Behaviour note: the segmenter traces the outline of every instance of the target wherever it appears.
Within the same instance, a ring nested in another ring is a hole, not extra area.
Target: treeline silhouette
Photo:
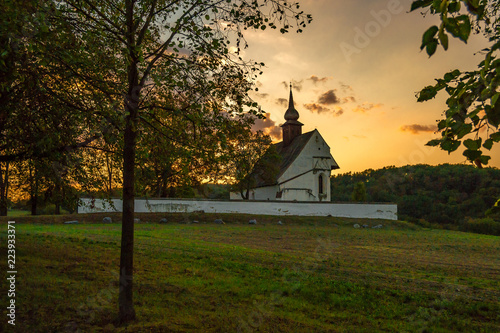
[[[491,213],[491,208],[500,197],[500,169],[492,168],[479,169],[468,165],[456,165],[444,164],[439,166],[421,165],[410,165],[402,167],[387,167],[376,170],[370,169],[356,173],[349,173],[332,176],[331,182],[332,192],[332,201],[352,201],[352,194],[356,185],[361,182],[366,186],[366,201],[375,202],[393,202],[398,204],[398,215],[400,219],[416,222],[429,222],[444,225],[457,225],[465,223],[471,218],[484,218],[487,211]],[[490,218],[499,218],[494,214],[489,214]]]

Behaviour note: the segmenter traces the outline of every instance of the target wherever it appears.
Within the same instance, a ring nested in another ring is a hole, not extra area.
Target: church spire
[[[298,117],[299,119],[299,114],[297,110],[295,109],[294,105],[292,89],[292,85],[290,82],[290,88],[289,105],[284,117],[286,121],[297,121]]]
[[[290,90],[289,105],[287,110],[285,113],[284,117],[286,121],[283,125],[281,125],[282,129],[283,139],[283,143],[285,147],[291,143],[295,137],[302,135],[302,128],[303,124],[298,121],[299,115],[298,111],[295,108],[293,99],[292,86],[290,82]]]

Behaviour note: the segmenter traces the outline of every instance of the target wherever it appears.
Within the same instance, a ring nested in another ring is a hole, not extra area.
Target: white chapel
[[[331,196],[330,189],[330,179],[331,171],[339,167],[330,152],[330,148],[317,129],[303,134],[302,133],[302,123],[298,121],[299,114],[294,105],[292,91],[290,88],[289,106],[284,116],[286,121],[282,126],[283,141],[273,145],[281,158],[281,163],[276,178],[271,181],[256,178],[256,186],[250,190],[249,200],[271,200],[294,201],[330,201]],[[239,192],[231,192],[230,199],[235,200],[241,199]]]

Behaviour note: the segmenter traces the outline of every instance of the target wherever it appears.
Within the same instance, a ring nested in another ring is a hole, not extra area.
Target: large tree
[[[500,142],[500,61],[497,57],[500,46],[500,25],[499,16],[500,2],[492,0],[417,0],[412,3],[411,10],[420,10],[433,15],[439,16],[441,23],[428,28],[423,35],[421,49],[425,49],[430,57],[436,52],[438,45],[442,46],[444,50],[448,49],[450,35],[466,43],[470,37],[471,33],[482,33],[489,41],[489,46],[481,51],[485,58],[479,64],[477,70],[463,71],[457,69],[445,74],[435,85],[425,87],[417,96],[419,102],[426,101],[435,97],[439,91],[444,90],[449,96],[447,100],[447,108],[443,113],[443,117],[438,124],[438,130],[441,134],[440,138],[430,141],[427,145],[438,146],[445,151],[452,152],[458,149],[463,142],[465,147],[464,156],[479,167],[488,163],[490,156],[484,154],[485,150],[490,150],[494,144]]]
[[[74,34],[75,42],[55,61],[71,71],[80,81],[79,85],[94,94],[89,100],[92,106],[106,112],[107,121],[118,125],[123,135],[123,201],[119,307],[120,323],[136,318],[133,303],[133,278],[134,206],[137,143],[144,128],[148,127],[163,135],[168,124],[159,115],[159,111],[188,116],[190,122],[197,124],[204,119],[192,115],[191,110],[205,110],[219,115],[218,119],[226,115],[247,112],[258,113],[256,105],[248,96],[248,91],[252,89],[253,81],[260,72],[262,63],[243,61],[238,52],[247,45],[244,36],[245,29],[279,29],[283,34],[293,26],[299,31],[310,21],[310,16],[301,13],[298,4],[281,0],[67,0],[54,1],[55,9],[51,16],[55,22],[64,22]],[[216,128],[210,132],[217,139],[224,140],[224,131]]]
[[[31,183],[29,192],[34,195],[32,212],[36,212],[37,190],[35,179],[47,178],[39,175],[41,170],[46,170],[45,174],[50,177],[48,190],[57,210],[61,203],[63,193],[68,194],[67,170],[76,170],[82,167],[73,156],[78,149],[91,146],[92,143],[110,135],[113,130],[118,133],[116,126],[112,124],[114,109],[109,107],[107,91],[101,81],[90,82],[81,78],[90,72],[96,77],[105,75],[106,62],[97,54],[93,61],[85,62],[87,50],[80,50],[82,36],[73,27],[69,21],[57,20],[58,3],[54,1],[30,0],[17,1],[7,0],[0,4],[2,15],[0,19],[0,42],[2,49],[0,56],[0,73],[2,78],[0,88],[0,215],[6,215],[7,194],[13,187],[9,186],[14,171],[26,171],[16,175],[16,183]]]

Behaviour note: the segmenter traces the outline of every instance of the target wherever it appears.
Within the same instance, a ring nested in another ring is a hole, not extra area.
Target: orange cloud
[[[356,100],[354,96],[350,96],[342,98],[342,103],[356,102]]]
[[[353,109],[354,112],[358,112],[365,113],[376,108],[379,108],[383,106],[383,104],[379,103],[366,103],[366,102],[360,105],[359,105]]]
[[[254,125],[252,126],[252,130],[256,132],[260,130],[261,131],[265,134],[269,135],[273,141],[277,141],[281,140],[282,133],[281,129],[274,121],[270,119],[270,113],[265,113],[265,117],[264,119],[260,119],[260,118],[255,119]]]
[[[340,85],[343,92],[345,93],[349,92],[353,92],[353,88],[349,85],[346,84],[342,82],[339,82]]]
[[[409,125],[405,125],[400,127],[401,132],[409,132],[413,134],[418,134],[424,132],[433,132],[437,131],[437,126],[435,125],[424,125],[416,124],[413,124]]]
[[[324,83],[333,78],[331,77],[327,77],[319,78],[318,76],[314,75],[311,76],[311,77],[306,80],[308,80],[312,81],[315,86],[318,83]]]

